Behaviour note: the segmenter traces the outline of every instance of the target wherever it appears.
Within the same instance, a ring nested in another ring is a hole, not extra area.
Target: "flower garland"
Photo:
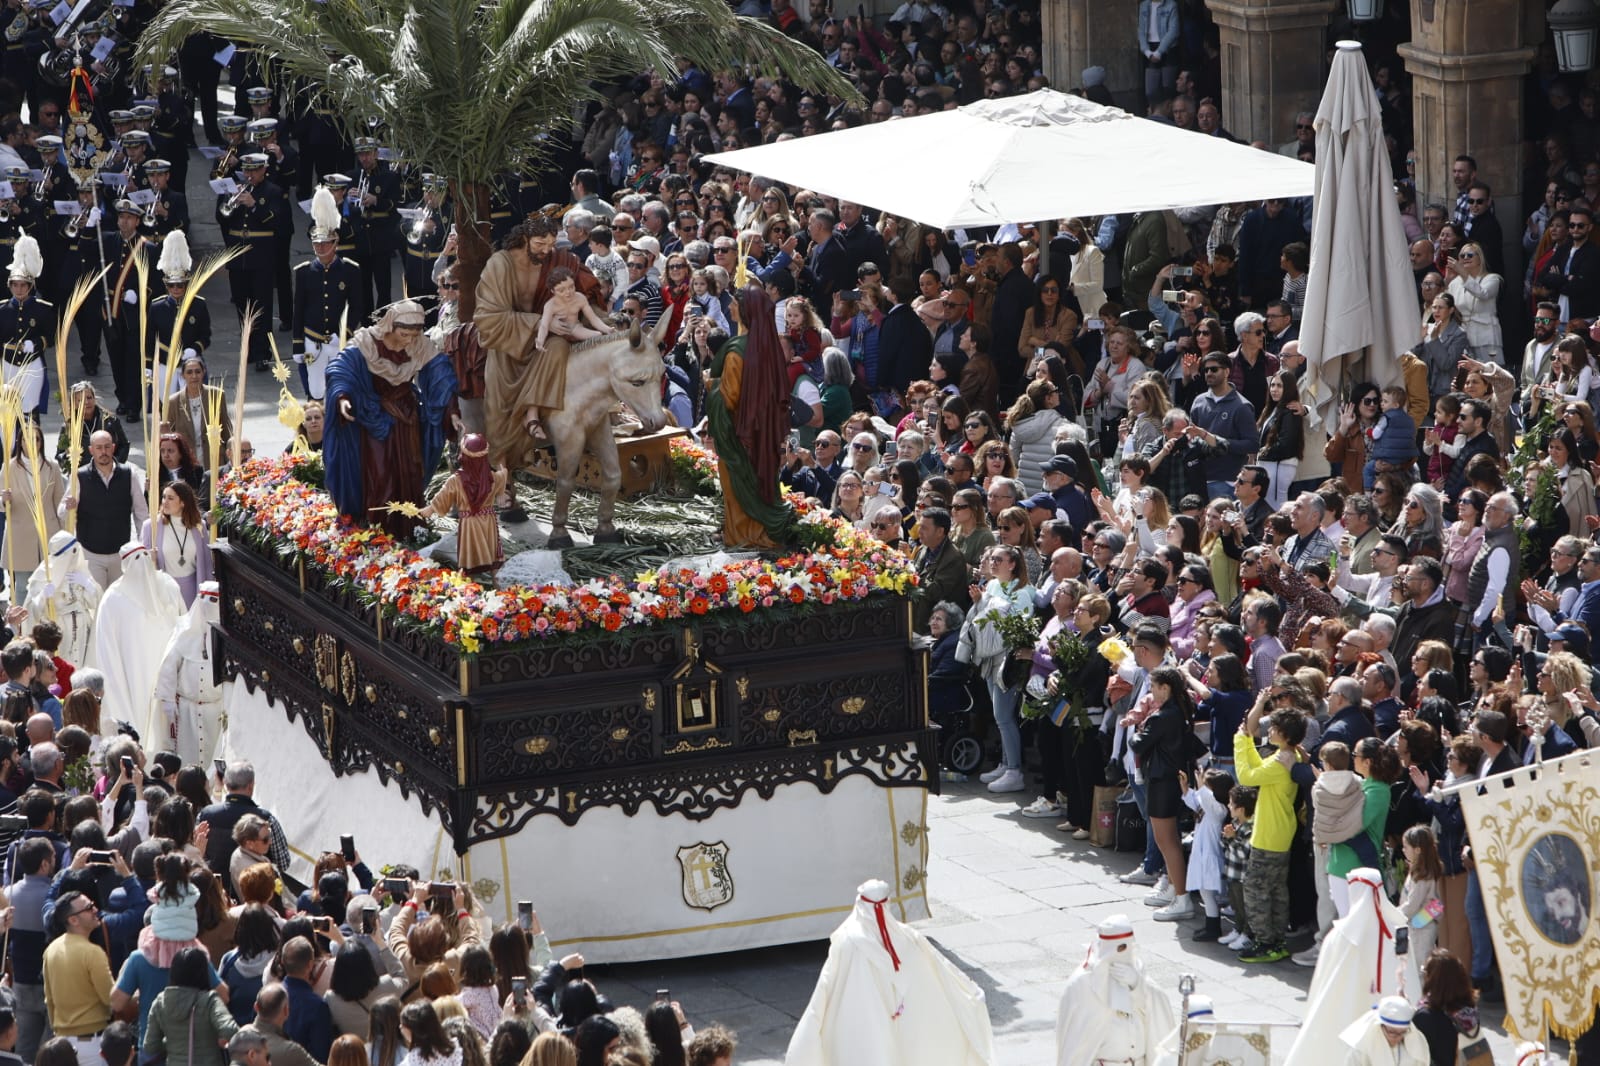
[[[716,613],[859,601],[877,592],[907,595],[917,584],[911,557],[796,499],[804,549],[772,559],[739,560],[718,568],[664,567],[626,579],[592,580],[569,586],[519,586],[502,589],[481,585],[458,571],[425,558],[378,529],[343,525],[328,494],[293,477],[293,457],[262,457],[229,472],[222,480],[219,495],[228,527],[347,582],[388,613],[434,631],[469,655],[476,655],[486,643],[506,643],[590,631],[611,632]]]

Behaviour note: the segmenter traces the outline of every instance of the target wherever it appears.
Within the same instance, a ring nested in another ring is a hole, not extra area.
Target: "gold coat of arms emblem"
[[[721,841],[714,843],[699,843],[679,848],[676,857],[681,867],[682,897],[689,907],[710,911],[731,901],[734,896],[734,883],[728,865],[729,847]]]

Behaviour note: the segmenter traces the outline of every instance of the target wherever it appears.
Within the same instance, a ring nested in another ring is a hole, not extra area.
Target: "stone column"
[[[1052,88],[1064,92],[1081,85],[1082,70],[1091,66],[1102,66],[1107,72],[1106,85],[1120,105],[1139,114],[1144,72],[1135,39],[1138,6],[1136,0],[1042,0],[1042,66]]]
[[[1220,32],[1224,127],[1242,141],[1262,140],[1275,147],[1293,138],[1293,120],[1297,111],[1316,111],[1327,76],[1326,31],[1337,0],[1208,0],[1208,6]]]
[[[1411,6],[1412,41],[1397,49],[1411,75],[1419,202],[1445,202],[1453,212],[1456,193],[1450,178],[1451,161],[1463,151],[1476,157],[1479,175],[1492,186],[1497,214],[1509,245],[1515,248],[1521,233],[1521,151],[1524,81],[1537,49],[1524,44],[1524,17],[1515,0],[1417,0]],[[1508,261],[1520,260],[1519,249]]]

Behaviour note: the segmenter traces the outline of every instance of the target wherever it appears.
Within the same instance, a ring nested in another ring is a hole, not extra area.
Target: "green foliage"
[[[317,90],[354,135],[369,115],[382,120],[397,152],[456,182],[476,184],[541,161],[551,132],[570,129],[587,101],[601,99],[603,86],[649,69],[670,81],[677,77],[676,58],[687,58],[706,71],[735,65],[784,76],[804,86],[859,100],[854,88],[818,54],[762,20],[736,15],[723,0],[325,0],[174,0],[163,7],[139,41],[135,63],[170,62],[187,36],[204,30],[272,56],[286,78]]]

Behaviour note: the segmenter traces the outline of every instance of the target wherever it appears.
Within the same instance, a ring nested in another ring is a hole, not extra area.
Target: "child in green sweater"
[[[1242,947],[1241,961],[1271,963],[1287,958],[1288,882],[1290,851],[1298,824],[1294,807],[1298,789],[1289,771],[1300,759],[1298,748],[1306,734],[1306,719],[1297,710],[1279,709],[1267,716],[1268,738],[1276,753],[1264,760],[1254,744],[1263,709],[1260,705],[1251,710],[1234,739],[1235,762],[1239,783],[1257,789],[1257,804],[1244,887],[1245,903],[1254,944]]]

